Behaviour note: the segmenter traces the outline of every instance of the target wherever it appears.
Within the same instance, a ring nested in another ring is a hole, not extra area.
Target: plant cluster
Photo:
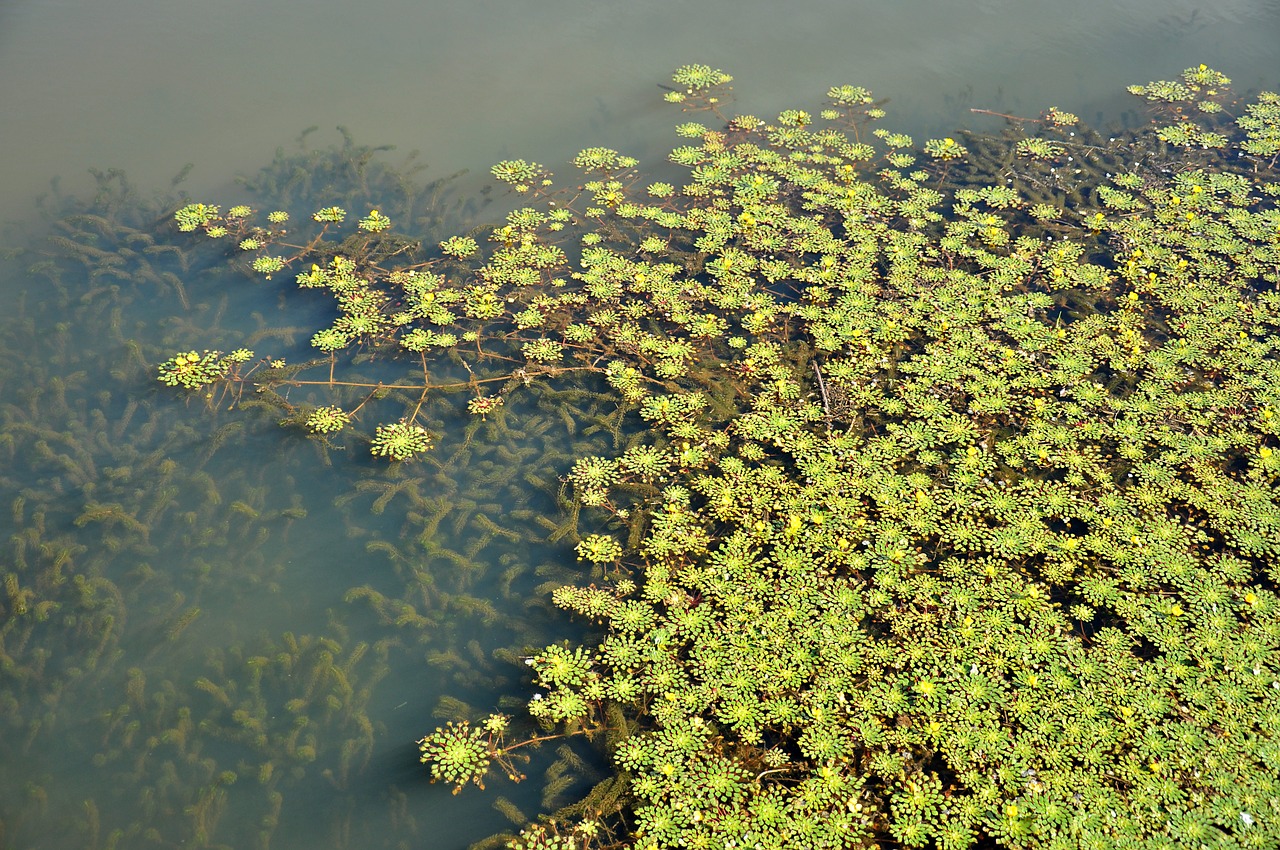
[[[302,286],[329,289],[340,316],[321,348],[332,388],[337,355],[417,358],[423,375],[412,391],[432,392],[427,355],[465,365],[471,388],[494,381],[509,395],[548,378],[599,380],[645,436],[617,457],[581,456],[566,473],[579,507],[628,542],[593,533],[578,544],[596,583],[555,589],[554,602],[604,626],[598,642],[550,646],[529,660],[538,688],[529,713],[548,729],[595,734],[619,708],[631,721],[604,742],[626,788],[611,809],[589,795],[567,821],[525,829],[511,846],[850,848],[888,842],[910,847],[1274,846],[1280,839],[1280,507],[1275,494],[1280,433],[1280,182],[1276,182],[1277,95],[1239,103],[1222,75],[1200,65],[1176,80],[1134,87],[1167,125],[1105,139],[1056,108],[1002,136],[928,141],[921,161],[909,136],[865,128],[884,114],[862,88],[834,87],[820,116],[792,109],[772,120],[723,114],[727,74],[687,65],[667,99],[718,118],[717,128],[685,123],[670,160],[688,171],[684,185],[645,183],[631,159],[597,147],[578,154],[583,183],[561,194],[542,167],[515,159],[493,169],[527,203],[483,235],[420,257],[387,227],[333,242],[325,230],[276,256]],[[459,785],[480,779],[507,732],[444,726],[421,743],[434,777]],[[197,204],[178,212],[179,227],[279,252],[283,232]],[[418,452],[413,410],[402,423],[378,427],[374,451],[399,460]]]
[[[167,386],[180,387],[190,390],[200,390],[230,375],[234,367],[253,358],[253,351],[242,349],[225,355],[219,351],[206,351],[199,353],[193,351],[176,354],[159,366],[159,381]]]
[[[472,728],[467,724],[457,724],[450,722],[418,742],[421,753],[421,763],[429,764],[433,782],[441,780],[454,785],[453,793],[457,793],[465,785],[473,782],[483,789],[483,779],[489,768],[491,757],[490,745],[485,739],[483,730]]]
[[[432,440],[428,431],[420,425],[398,422],[378,425],[371,447],[372,453],[376,456],[382,456],[394,461],[403,461],[430,450],[432,446]]]

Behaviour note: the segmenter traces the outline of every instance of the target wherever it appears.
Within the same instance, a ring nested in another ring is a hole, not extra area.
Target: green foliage
[[[189,232],[209,225],[219,217],[219,207],[202,204],[190,204],[175,212],[175,219],[180,231]]]
[[[458,259],[464,259],[473,255],[479,250],[478,243],[473,238],[467,237],[455,236],[443,241],[440,245],[442,252]]]
[[[358,224],[359,229],[365,231],[375,233],[386,230],[391,227],[391,222],[389,218],[375,209],[370,211],[368,215],[360,220]]]
[[[595,534],[584,538],[577,546],[577,551],[579,558],[594,563],[609,563],[617,561],[622,557],[623,548],[612,536]]]
[[[833,87],[831,111],[784,110],[775,122],[721,115],[727,74],[685,65],[667,99],[721,118],[719,128],[685,122],[670,161],[687,172],[682,185],[618,178],[635,164],[610,149],[588,148],[574,162],[591,173],[579,196],[551,191],[541,166],[510,159],[493,170],[531,203],[489,230],[488,243],[443,242],[444,257],[422,257],[388,231],[275,256],[305,268],[297,283],[331,291],[339,316],[319,347],[331,358],[413,353],[421,362],[423,398],[432,389],[426,357],[464,366],[472,413],[542,380],[565,380],[582,409],[610,410],[612,447],[571,463],[572,520],[594,523],[576,550],[592,571],[589,587],[555,583],[553,602],[600,624],[600,639],[549,648],[529,660],[539,688],[528,709],[543,729],[594,734],[620,709],[628,731],[604,736],[625,787],[618,811],[529,828],[512,845],[841,847],[893,842],[907,847],[1276,845],[1280,544],[1277,362],[1280,268],[1275,180],[1277,96],[1226,110],[1228,79],[1201,65],[1176,80],[1132,88],[1153,106],[1156,128],[1105,138],[1055,107],[1040,118],[1041,136],[929,140],[920,154],[908,135],[858,127],[881,114],[864,88]],[[432,769],[457,786],[480,777],[488,746],[467,727],[430,735]],[[275,246],[279,232],[203,207],[178,221]],[[378,427],[373,451],[399,460],[419,451],[418,402],[404,423]],[[503,395],[481,396],[479,381],[502,382]]]
[[[252,358],[252,352],[240,350],[225,355],[221,352],[205,350],[202,354],[192,351],[176,354],[158,367],[158,378],[164,385],[181,387],[191,390],[200,390],[226,377],[240,364]]]
[[[1056,127],[1072,126],[1076,125],[1079,121],[1078,117],[1072,113],[1066,112],[1055,107],[1052,107],[1043,114],[1043,120],[1050,125]]]
[[[569,480],[574,485],[578,498],[588,505],[598,506],[604,503],[609,486],[618,480],[618,461],[601,457],[586,457],[575,462],[569,474]]]
[[[675,84],[685,89],[690,94],[725,84],[731,81],[732,77],[719,70],[712,70],[709,66],[698,64],[690,64],[679,67],[673,74],[672,79]]]
[[[612,170],[629,168],[634,166],[638,163],[634,158],[622,156],[618,152],[611,149],[600,147],[592,147],[581,151],[573,160],[573,164],[584,171],[595,171],[608,172]]]
[[[505,183],[511,184],[517,191],[524,192],[544,173],[541,166],[521,160],[507,160],[494,165],[491,170],[492,175],[497,179]]]
[[[478,396],[468,401],[468,410],[471,414],[486,418],[488,414],[492,413],[499,409],[504,403],[504,399],[500,396]]]
[[[371,453],[375,456],[385,457],[394,461],[401,461],[409,459],[418,454],[428,452],[432,447],[431,435],[422,426],[401,422],[378,425],[371,447]]]
[[[1259,96],[1258,102],[1246,105],[1246,114],[1237,120],[1238,125],[1245,130],[1246,140],[1241,145],[1241,149],[1248,154],[1261,157],[1270,157],[1273,165],[1276,157],[1280,152],[1280,94],[1265,92]]]
[[[332,406],[324,406],[315,409],[308,415],[305,425],[310,432],[321,434],[330,434],[341,430],[349,424],[350,416],[340,408]]]
[[[285,267],[285,263],[283,259],[279,257],[263,255],[256,258],[253,262],[252,267],[254,271],[264,275],[267,279],[271,279],[272,274],[280,271]],[[255,247],[261,247],[261,243],[257,243]]]
[[[465,784],[474,783],[481,787],[490,764],[490,751],[484,730],[473,728],[467,722],[456,723],[451,722],[418,741],[422,763],[430,765],[432,781],[442,781],[452,784],[455,795]]]
[[[1062,146],[1041,138],[1028,138],[1019,141],[1015,149],[1018,155],[1035,159],[1052,159],[1064,155],[1066,151]]]
[[[342,223],[345,219],[346,211],[339,207],[334,206],[320,209],[312,215],[314,221],[325,223]]]
[[[943,139],[932,139],[927,141],[924,147],[924,152],[936,159],[945,161],[955,159],[959,159],[967,155],[967,149],[950,137]]]

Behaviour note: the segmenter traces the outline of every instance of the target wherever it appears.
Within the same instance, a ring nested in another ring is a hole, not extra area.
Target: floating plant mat
[[[112,177],[35,264],[67,309],[112,329],[119,356],[84,361],[66,330],[21,349],[28,373],[3,407],[16,527],[4,603],[5,765],[64,746],[94,762],[71,777],[36,768],[6,789],[5,836],[23,845],[54,828],[88,845],[407,842],[459,847],[472,837],[423,827],[428,778],[463,794],[453,823],[496,809],[524,829],[486,844],[518,847],[1270,847],[1280,842],[1280,600],[1277,596],[1280,270],[1280,95],[1235,96],[1225,76],[1203,66],[1132,89],[1156,119],[1145,131],[1100,135],[1060,109],[1008,120],[1003,134],[916,141],[877,126],[885,113],[864,88],[832,87],[822,111],[787,110],[770,121],[731,112],[727,74],[686,65],[665,98],[687,112],[671,160],[688,178],[668,184],[612,149],[586,148],[574,160],[584,182],[560,188],[546,168],[517,159],[493,167],[520,206],[490,227],[449,222],[444,183],[416,191],[362,148],[276,160],[243,204],[139,204]],[[144,340],[104,277],[159,291],[173,317]],[[386,823],[375,831],[355,801],[390,770],[404,771],[378,787]],[[312,628],[255,629],[266,609],[311,616]],[[385,743],[411,700],[419,750]],[[61,706],[112,693],[99,711],[60,725]],[[253,614],[200,621],[205,597]],[[153,364],[186,408],[145,389]],[[577,627],[548,618],[553,605],[580,616]],[[252,290],[257,318],[234,300]]]

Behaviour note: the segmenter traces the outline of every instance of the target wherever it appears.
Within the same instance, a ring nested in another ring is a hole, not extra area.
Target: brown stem
[[[503,755],[526,746],[540,744],[546,741],[569,737],[570,736],[566,733],[543,736],[536,736],[521,742],[503,747],[498,749],[498,754]]]
[[[979,108],[970,108],[970,113],[984,114],[1003,118],[1014,121],[1019,121],[1040,123],[1044,123],[1043,119],[1021,117]]]
[[[358,406],[351,411],[348,415],[353,417],[364,405],[376,395],[379,388],[383,388],[383,385],[379,384],[377,385],[371,385],[376,388],[366,396]]]
[[[831,413],[828,395],[819,365],[815,359],[812,363],[817,379],[823,402],[824,411],[828,419],[830,419]]]
[[[422,365],[424,376],[424,386],[412,415],[408,418],[410,422],[415,422],[418,414],[427,396],[430,387],[429,378],[429,373],[425,358],[425,353],[421,351],[419,353]]]
[[[477,384],[510,380],[515,374],[508,374],[495,377],[436,385],[405,385],[395,384],[325,380],[303,380],[291,379],[279,382],[283,385],[294,386],[319,386],[388,389],[400,389],[425,391],[468,387]],[[602,372],[606,371],[598,367],[584,366],[547,369],[543,371],[529,373],[529,377],[537,377],[545,375],[556,377],[564,373],[581,371]],[[664,386],[661,382],[645,376],[646,380]]]

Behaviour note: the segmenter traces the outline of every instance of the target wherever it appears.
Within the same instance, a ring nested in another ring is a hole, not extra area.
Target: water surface
[[[118,218],[55,231],[125,260],[116,265],[91,252],[41,268],[53,255],[25,253],[1,266],[0,525],[4,530],[0,674],[0,844],[14,847],[209,846],[460,848],[526,817],[564,805],[598,776],[597,766],[550,747],[526,768],[530,781],[460,795],[427,783],[413,740],[443,720],[499,706],[514,714],[529,693],[520,654],[581,629],[549,610],[548,586],[577,574],[568,537],[547,541],[559,521],[560,479],[576,454],[617,452],[606,407],[565,419],[557,396],[533,394],[483,424],[464,413],[462,396],[433,399],[427,413],[441,441],[428,464],[389,468],[356,451],[327,450],[275,426],[276,413],[214,409],[157,387],[154,366],[177,349],[245,346],[300,358],[326,304],[206,271],[199,259],[144,252],[165,205],[146,202],[189,162],[196,166],[181,189],[218,204],[243,195],[232,175],[253,173],[313,124],[312,144],[336,142],[340,123],[361,143],[397,145],[388,162],[415,148],[432,167],[424,180],[470,168],[452,198],[471,197],[492,161],[518,155],[559,169],[582,146],[605,145],[660,163],[679,113],[660,101],[658,85],[677,64],[699,60],[735,73],[740,109],[766,114],[788,106],[817,107],[831,84],[864,84],[889,101],[891,127],[941,136],[960,124],[987,126],[969,108],[1034,115],[1053,104],[1100,123],[1138,121],[1122,89],[1204,61],[1234,76],[1239,91],[1276,84],[1280,5],[1274,2],[818,2],[400,2],[292,4],[232,2],[183,6],[131,0],[114,4],[10,2],[0,12],[0,217],[40,231],[34,199],[58,175],[69,195],[93,196],[89,167],[124,169],[138,194],[126,202],[113,178],[92,213],[117,210]],[[574,785],[545,797],[542,779],[573,764]],[[457,224],[484,216],[484,207],[458,204],[445,209]]]

